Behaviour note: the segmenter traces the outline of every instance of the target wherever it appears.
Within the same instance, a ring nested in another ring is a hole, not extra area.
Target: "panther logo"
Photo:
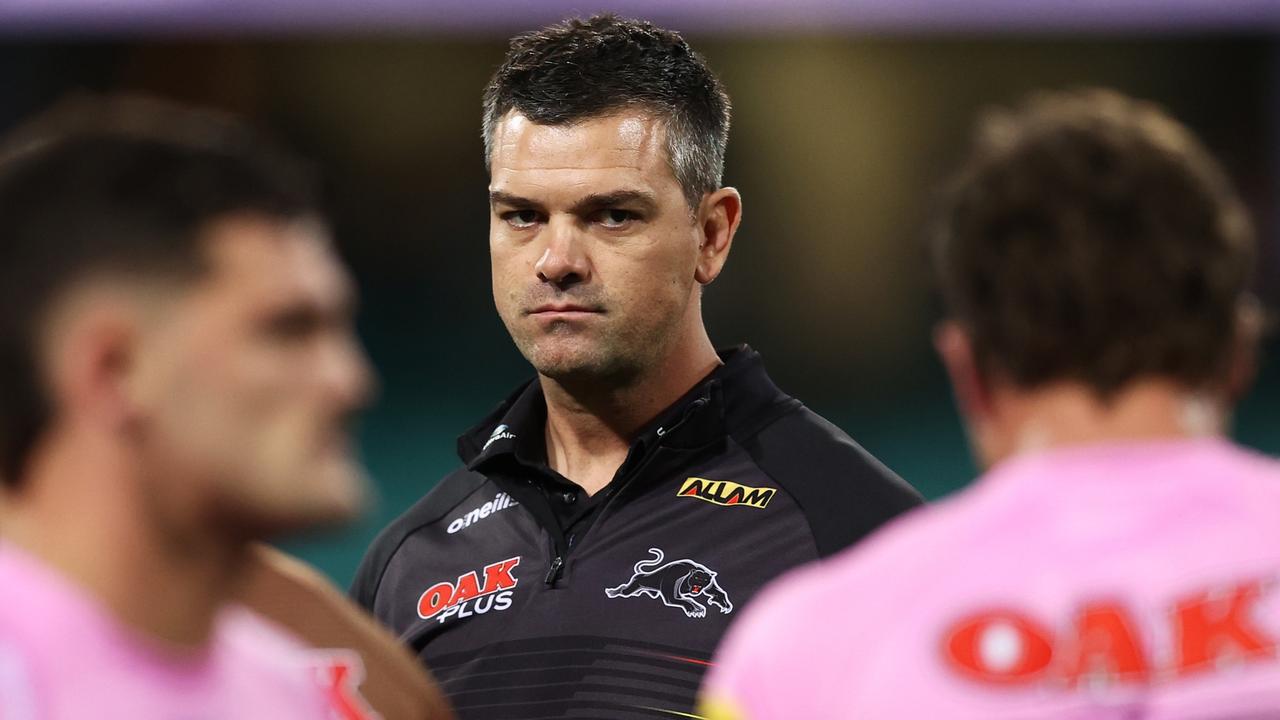
[[[667,606],[682,609],[688,617],[701,618],[706,616],[707,608],[694,598],[702,598],[706,603],[718,607],[722,613],[730,613],[734,607],[726,593],[716,581],[717,573],[701,564],[687,559],[676,560],[663,564],[664,554],[660,548],[650,548],[653,559],[640,561],[635,564],[633,577],[624,584],[604,590],[609,598],[632,597],[643,595],[659,599]]]

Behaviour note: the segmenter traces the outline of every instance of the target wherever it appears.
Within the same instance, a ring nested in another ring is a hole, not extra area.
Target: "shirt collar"
[[[721,365],[643,427],[633,440],[629,457],[636,456],[661,445],[676,448],[696,448],[723,437],[726,431],[726,384],[731,386],[767,384],[770,390],[777,392],[765,374],[759,354],[745,345],[720,351]],[[535,379],[524,384],[486,418],[458,438],[458,454],[469,469],[475,470],[499,458],[512,459],[524,465],[539,466],[546,464],[545,436],[546,406],[541,384]]]

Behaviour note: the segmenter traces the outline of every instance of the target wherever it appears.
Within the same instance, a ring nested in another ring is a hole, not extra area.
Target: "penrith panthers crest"
[[[659,548],[650,548],[653,559],[636,562],[632,578],[619,586],[605,589],[606,595],[611,598],[623,598],[646,596],[660,600],[667,606],[680,609],[690,618],[704,618],[708,608],[703,603],[717,607],[721,613],[731,613],[734,605],[716,580],[717,572],[710,569],[700,563],[687,559],[676,560],[663,564],[665,553]]]

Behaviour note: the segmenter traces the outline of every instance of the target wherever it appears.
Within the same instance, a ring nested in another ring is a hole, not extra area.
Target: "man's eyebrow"
[[[541,207],[539,203],[527,198],[502,191],[491,191],[489,194],[489,200],[491,207],[499,204],[522,209],[536,209]]]
[[[354,319],[359,311],[359,299],[354,287],[338,289],[332,297],[323,299],[312,297],[298,297],[290,298],[263,310],[263,317],[268,323],[291,322],[304,322],[314,324],[318,326],[336,323],[345,323]]]
[[[570,208],[570,212],[579,215],[586,215],[602,209],[627,205],[634,206],[641,211],[650,214],[656,212],[658,205],[657,198],[651,193],[638,190],[618,190],[604,193],[594,193],[577,200]],[[502,205],[519,209],[542,209],[542,204],[534,200],[500,190],[496,190],[489,193],[490,206]]]
[[[586,196],[575,202],[570,211],[578,215],[586,215],[598,210],[626,205],[635,206],[640,210],[647,213],[653,213],[659,207],[656,197],[650,193],[636,190],[620,190],[611,192],[593,194]]]

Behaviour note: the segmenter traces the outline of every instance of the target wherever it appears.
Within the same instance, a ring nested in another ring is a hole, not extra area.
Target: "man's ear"
[[[1237,404],[1250,390],[1256,377],[1259,348],[1267,323],[1264,310],[1256,297],[1249,295],[1240,302],[1237,308],[1234,332],[1232,339],[1225,380],[1225,399],[1230,406]]]
[[[992,412],[991,389],[978,364],[969,333],[959,324],[952,320],[944,320],[935,327],[933,334],[934,346],[949,377],[960,414],[969,422],[980,421]]]
[[[57,413],[80,422],[87,422],[111,432],[126,427],[136,415],[136,404],[130,381],[130,370],[134,367],[140,335],[135,312],[123,300],[83,298],[75,309],[53,323],[46,347],[48,375],[47,379]]]
[[[695,273],[695,280],[702,285],[708,285],[717,278],[726,263],[733,239],[741,220],[742,204],[740,195],[735,188],[722,188],[705,196],[698,211],[699,255]]]

